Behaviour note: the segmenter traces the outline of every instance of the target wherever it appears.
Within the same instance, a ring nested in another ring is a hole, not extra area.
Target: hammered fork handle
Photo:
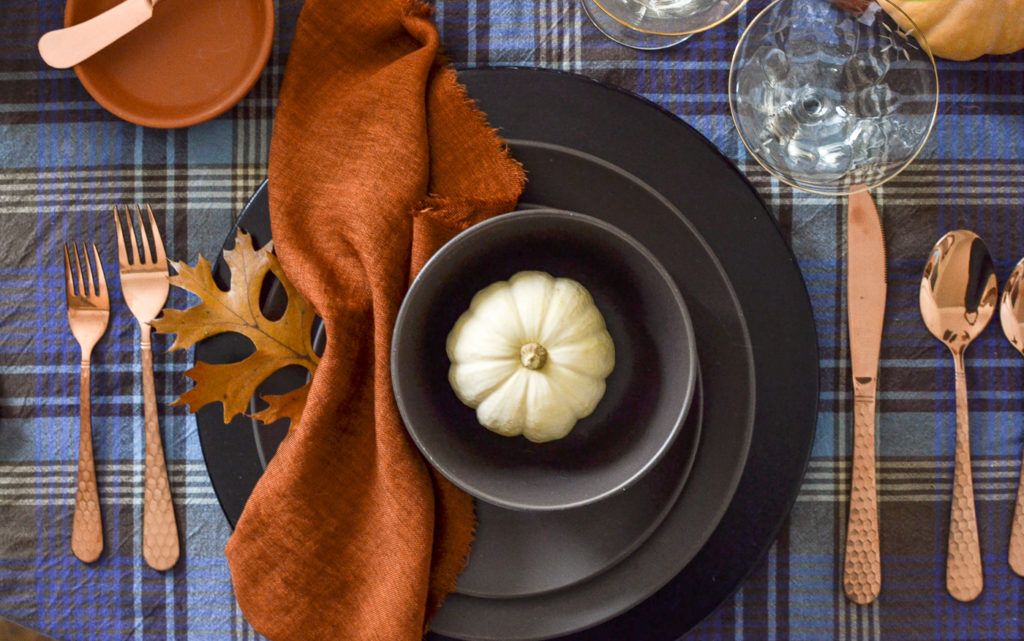
[[[871,603],[878,595],[881,587],[880,549],[877,503],[875,441],[875,398],[871,396],[857,396],[854,405],[854,447],[852,465],[852,482],[844,570],[844,588],[849,600],[859,604]]]
[[[1009,563],[1013,571],[1024,578],[1024,458],[1022,458],[1022,467],[1011,530],[1008,558]]]
[[[150,325],[140,323],[142,334],[141,349],[145,431],[145,475],[143,529],[143,555],[148,564],[156,570],[167,570],[175,564],[179,557],[179,544],[176,522],[159,427],[154,379],[152,349],[149,341]]]
[[[970,448],[967,387],[962,354],[956,356],[956,432],[953,487],[947,560],[947,590],[955,599],[966,602],[977,598],[983,588],[983,578],[973,485]]]
[[[102,519],[100,511],[92,445],[90,379],[90,360],[83,359],[81,364],[80,387],[80,428],[76,494],[71,537],[71,547],[74,555],[83,562],[88,563],[97,560],[103,549]]]

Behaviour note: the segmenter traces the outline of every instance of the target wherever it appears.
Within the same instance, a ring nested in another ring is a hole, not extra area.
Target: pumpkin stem
[[[543,367],[547,360],[548,356],[547,350],[541,345],[535,342],[531,342],[522,346],[520,352],[520,359],[523,366],[531,370],[537,370]]]

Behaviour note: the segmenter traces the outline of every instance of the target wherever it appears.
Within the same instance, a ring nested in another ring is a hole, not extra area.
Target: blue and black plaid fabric
[[[143,425],[137,327],[118,292],[111,205],[148,202],[161,217],[168,253],[182,261],[214,256],[243,204],[265,175],[274,106],[301,1],[283,0],[278,5],[277,39],[268,65],[256,88],[227,114],[197,127],[167,131],[139,128],[100,109],[70,72],[45,68],[35,50],[38,35],[62,24],[63,4],[52,0],[5,0],[0,55],[0,553],[0,615],[66,640],[163,639],[213,641],[257,638],[236,607],[223,550],[229,531],[205,471],[193,417],[170,403],[186,388],[187,353],[162,353],[168,342],[156,338],[156,382],[170,475],[184,549],[176,569],[161,574],[146,567],[141,556]],[[666,52],[642,53],[615,45],[593,29],[575,0],[452,0],[436,3],[436,19],[449,54],[459,68],[498,65],[535,66],[578,72],[646,96],[677,114],[709,138],[749,176],[768,204],[797,254],[813,302],[821,350],[821,399],[813,461],[795,508],[772,551],[734,595],[687,639],[1024,639],[1024,579],[1013,575],[1006,562],[1008,531],[1024,442],[1024,362],[993,323],[970,349],[967,360],[976,494],[986,583],[983,595],[971,604],[956,603],[944,590],[944,563],[954,437],[954,382],[951,358],[920,322],[916,293],[926,254],[939,235],[953,228],[972,228],[989,242],[1002,281],[1024,251],[1024,53],[940,65],[941,103],[937,125],[923,153],[907,171],[874,192],[888,236],[889,297],[882,351],[879,466],[884,591],[876,604],[855,607],[842,596],[841,557],[848,509],[851,397],[845,302],[845,205],[841,200],[795,192],[771,178],[749,157],[733,129],[726,96],[730,57],[742,29],[766,2],[757,0],[724,24]],[[98,563],[85,567],[69,550],[78,431],[78,352],[64,314],[61,243],[77,239],[98,242],[112,288],[111,327],[93,355],[93,423],[106,549]],[[169,305],[186,306],[186,294],[174,290]]]

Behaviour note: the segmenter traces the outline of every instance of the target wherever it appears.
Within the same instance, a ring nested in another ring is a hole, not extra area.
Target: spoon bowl
[[[925,267],[920,289],[920,305],[923,319],[930,332],[949,347],[954,355],[962,355],[967,346],[987,326],[995,311],[998,294],[994,263],[985,243],[972,231],[958,230],[947,233],[934,246]]]
[[[998,293],[994,264],[985,243],[972,231],[958,230],[947,233],[934,246],[924,269],[919,296],[922,317],[930,332],[949,347],[954,357],[956,400],[956,434],[953,489],[947,558],[947,591],[959,601],[972,601],[982,592],[983,578],[972,480],[966,378],[964,367],[964,351],[988,324],[995,312]]]
[[[1005,335],[1011,344],[1024,355],[1024,258],[1015,267],[1004,287],[1000,305],[1000,320]],[[1008,555],[1008,561],[1012,569],[1020,576],[1024,576],[1024,461],[1022,461],[1022,468],[1012,524]]]
[[[1004,287],[1000,305],[1000,317],[1002,328],[1007,339],[1018,351],[1024,354],[1024,258],[1016,266],[1009,277]]]

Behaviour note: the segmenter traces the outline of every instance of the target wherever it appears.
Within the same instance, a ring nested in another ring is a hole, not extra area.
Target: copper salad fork
[[[93,349],[106,330],[110,312],[108,290],[102,265],[95,243],[92,247],[95,264],[95,272],[86,244],[72,244],[74,270],[69,256],[68,245],[64,245],[64,271],[66,287],[66,303],[70,328],[81,349],[79,454],[71,542],[72,551],[77,558],[86,563],[95,561],[103,551],[102,519],[99,504],[92,445],[90,381],[90,362]]]
[[[125,219],[129,241],[127,248],[118,210],[114,207],[114,218],[117,240],[121,287],[126,303],[139,324],[141,336],[140,344],[144,402],[145,436],[145,476],[143,526],[143,557],[153,569],[164,570],[171,568],[179,558],[178,534],[159,427],[153,371],[153,360],[150,340],[151,330],[150,324],[163,308],[169,292],[169,276],[167,259],[162,239],[151,209],[147,205],[148,223],[144,221],[141,209],[136,206],[141,252],[130,211],[125,207]],[[150,250],[150,234],[154,249]]]

